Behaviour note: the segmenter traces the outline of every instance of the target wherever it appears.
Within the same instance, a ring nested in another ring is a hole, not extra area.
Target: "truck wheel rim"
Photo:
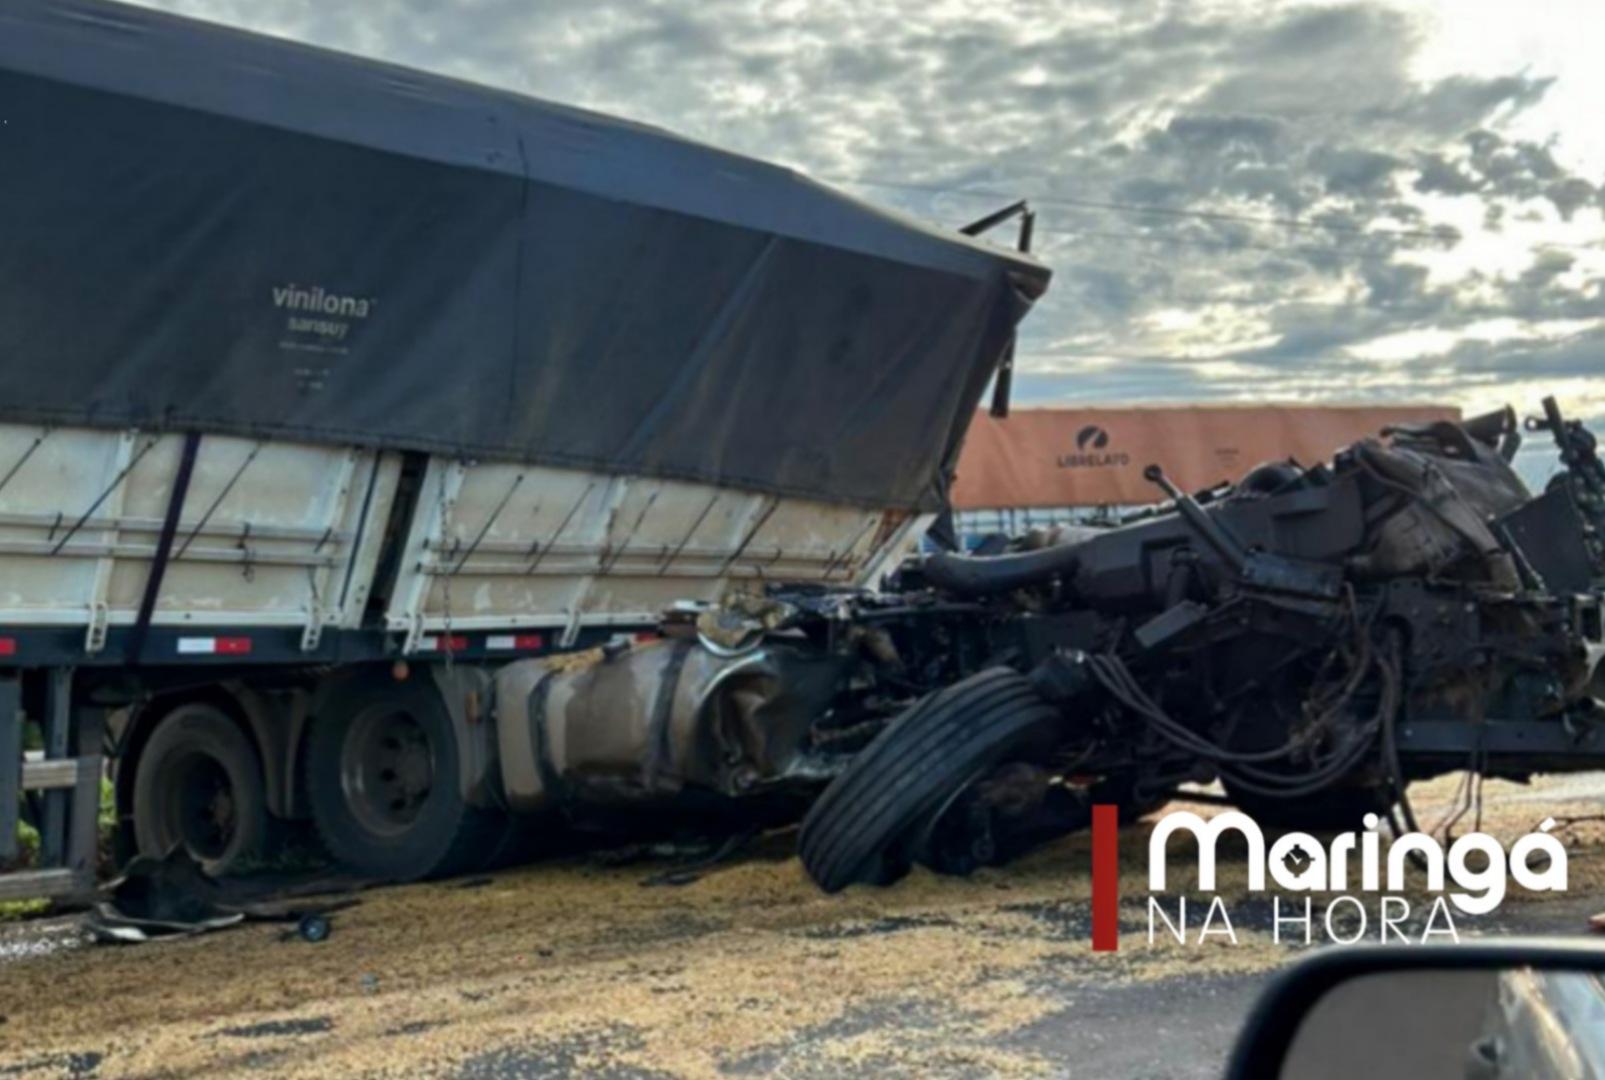
[[[350,725],[343,745],[341,778],[346,804],[360,824],[369,832],[392,837],[404,833],[414,825],[432,789],[435,768],[434,751],[426,731],[410,713],[390,708],[375,708],[359,714]]]

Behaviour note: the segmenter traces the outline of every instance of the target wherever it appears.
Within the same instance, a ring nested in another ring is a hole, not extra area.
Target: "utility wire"
[[[1357,257],[1363,259],[1390,258],[1399,251],[1396,247],[1385,250],[1367,249],[1360,246],[1278,245],[1238,239],[1138,232],[1085,229],[1073,226],[1045,226],[1038,224],[1036,231],[1043,234],[1098,239],[1126,240],[1173,245],[1201,247],[1214,250],[1251,250],[1290,255]]]
[[[1401,228],[1378,230],[1336,222],[1162,206],[1158,205],[1038,194],[1026,196],[1029,202],[1045,205],[1057,205],[1081,209],[1111,211],[1249,224],[1281,226],[1296,229],[1336,232],[1361,236],[1436,240],[1441,242],[1458,238],[1458,234],[1442,230]],[[1021,196],[988,190],[933,184],[864,178],[830,177],[821,177],[829,182],[982,198],[1011,199]]]
[[[1183,208],[1139,203],[1037,194],[1026,196],[1028,202],[1086,211],[1103,211],[1193,219],[1222,223],[1237,223],[1336,233],[1371,240],[1425,240],[1440,243],[1458,243],[1466,236],[1450,226],[1427,229],[1394,228],[1376,229],[1336,222],[1222,211]],[[1020,194],[930,183],[895,181],[864,177],[822,177],[828,182],[853,186],[876,187],[964,197],[1007,200],[1020,198]],[[1540,240],[1520,242],[1529,250],[1549,249],[1582,252],[1598,252],[1605,248],[1605,244]],[[1039,224],[1038,232],[1065,231],[1061,228],[1045,228]]]

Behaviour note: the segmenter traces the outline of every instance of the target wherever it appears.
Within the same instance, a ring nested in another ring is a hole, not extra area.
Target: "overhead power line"
[[[1054,235],[1099,239],[1126,240],[1163,244],[1201,247],[1214,250],[1253,250],[1288,255],[1349,257],[1363,259],[1391,258],[1397,249],[1369,250],[1360,246],[1280,245],[1222,238],[1122,231],[1085,229],[1074,226],[1039,226],[1036,232]]]
[[[1344,223],[1223,211],[1192,209],[1150,204],[1080,198],[1054,195],[1033,194],[1025,197],[1032,203],[1063,206],[1078,209],[1108,211],[1205,220],[1224,223],[1239,223],[1341,233],[1366,237],[1433,240],[1441,242],[1458,238],[1442,230],[1397,228],[1372,229]],[[916,191],[928,193],[992,199],[1017,199],[1020,194],[935,184],[863,178],[827,177],[821,178],[834,183]]]
[[[1440,243],[1455,242],[1465,239],[1465,234],[1438,229],[1418,229],[1398,228],[1372,229],[1343,223],[1223,211],[1180,208],[1159,205],[1034,194],[1025,197],[1031,203],[1064,207],[1073,210],[1139,214],[1227,223],[1238,223],[1335,233],[1373,241],[1427,240]],[[826,181],[839,184],[913,191],[942,195],[1005,200],[1019,199],[1021,194],[940,184],[896,181],[865,177],[822,177]],[[1551,250],[1591,253],[1605,250],[1605,242],[1571,242],[1559,240],[1515,241],[1529,251]],[[1065,232],[1072,228],[1063,226],[1048,228],[1039,225],[1038,232]],[[1336,252],[1353,249],[1332,249]]]

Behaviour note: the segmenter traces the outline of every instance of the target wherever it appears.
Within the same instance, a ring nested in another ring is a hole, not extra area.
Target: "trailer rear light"
[[[17,652],[17,642],[15,638],[7,637],[0,637],[0,656],[15,656]]]
[[[418,647],[420,651],[460,652],[466,650],[469,644],[467,636],[454,635],[448,637],[426,636],[419,640]]]
[[[487,635],[485,643],[486,649],[501,651],[533,651],[542,649],[545,645],[544,636],[540,634],[519,634],[515,635]]]
[[[186,655],[246,655],[252,652],[253,643],[250,637],[180,637],[177,642],[177,652]]]

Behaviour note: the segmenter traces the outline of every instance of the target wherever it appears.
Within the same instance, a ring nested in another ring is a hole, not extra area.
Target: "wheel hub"
[[[423,728],[409,712],[380,708],[361,713],[351,723],[344,741],[341,768],[342,789],[350,809],[367,830],[391,836],[404,831],[414,822],[433,789],[435,766],[434,751]]]

